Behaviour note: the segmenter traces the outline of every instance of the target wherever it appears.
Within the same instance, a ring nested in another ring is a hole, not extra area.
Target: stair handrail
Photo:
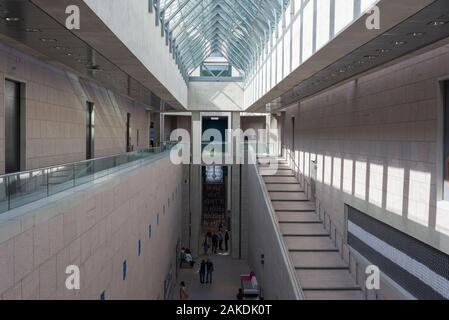
[[[258,181],[264,195],[265,203],[269,211],[272,224],[275,231],[276,237],[280,245],[282,251],[282,255],[284,260],[287,267],[288,275],[293,286],[295,294],[297,300],[306,300],[299,280],[296,274],[296,270],[290,256],[289,251],[283,238],[278,221],[277,222],[275,210],[270,200],[270,197],[264,181],[259,171],[258,158],[253,149],[249,148],[252,155],[256,161],[251,162],[255,167]]]

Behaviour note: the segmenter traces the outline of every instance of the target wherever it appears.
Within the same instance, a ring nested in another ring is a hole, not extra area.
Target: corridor
[[[213,284],[201,284],[199,274],[199,263],[197,263],[193,269],[179,269],[178,285],[175,291],[175,295],[174,300],[179,299],[179,283],[184,281],[188,289],[189,295],[189,300],[236,300],[236,296],[241,285],[240,279],[240,275],[248,275],[251,271],[245,260],[238,260],[234,259],[228,254],[223,253],[209,256],[202,256],[196,261],[201,262],[202,259],[209,259],[214,263]]]

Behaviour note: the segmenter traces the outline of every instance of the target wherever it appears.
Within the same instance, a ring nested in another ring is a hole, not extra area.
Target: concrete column
[[[241,233],[242,233],[241,204],[240,198],[241,176],[240,164],[236,164],[235,149],[240,147],[241,140],[234,138],[232,142],[234,154],[234,164],[230,168],[231,170],[230,175],[231,179],[232,191],[230,195],[232,203],[231,204],[231,252],[233,258],[238,259],[242,257]],[[233,112],[231,116],[232,130],[240,129],[241,125],[240,112]]]
[[[191,139],[192,145],[192,163],[190,167],[190,199],[191,221],[191,228],[190,243],[193,257],[197,258],[199,256],[201,245],[201,229],[202,207],[202,194],[201,149],[201,134],[202,136],[201,116],[201,112],[192,112],[192,135]]]
[[[266,132],[266,136],[264,137],[265,141],[262,142],[267,144],[267,151],[268,155],[272,155],[273,153],[273,147],[271,144],[270,134],[271,132],[271,125],[272,117],[271,113],[268,113],[266,117],[266,126],[265,124]]]

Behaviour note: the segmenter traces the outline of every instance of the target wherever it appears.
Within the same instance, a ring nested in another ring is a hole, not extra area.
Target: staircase
[[[323,222],[316,213],[315,203],[308,200],[301,185],[285,160],[277,159],[278,169],[275,174],[259,161],[259,171],[263,178],[279,223],[280,229],[289,252],[289,254],[306,299],[315,300],[360,300],[365,298],[361,287],[357,285],[355,280],[351,274],[349,267],[342,258],[340,253],[330,235]]]

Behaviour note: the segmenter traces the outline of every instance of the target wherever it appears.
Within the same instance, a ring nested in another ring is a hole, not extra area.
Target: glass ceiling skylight
[[[211,54],[218,52],[229,61],[229,63],[243,75],[251,68],[269,40],[290,0],[153,0],[157,15],[168,44],[185,78],[186,78],[206,60]]]

